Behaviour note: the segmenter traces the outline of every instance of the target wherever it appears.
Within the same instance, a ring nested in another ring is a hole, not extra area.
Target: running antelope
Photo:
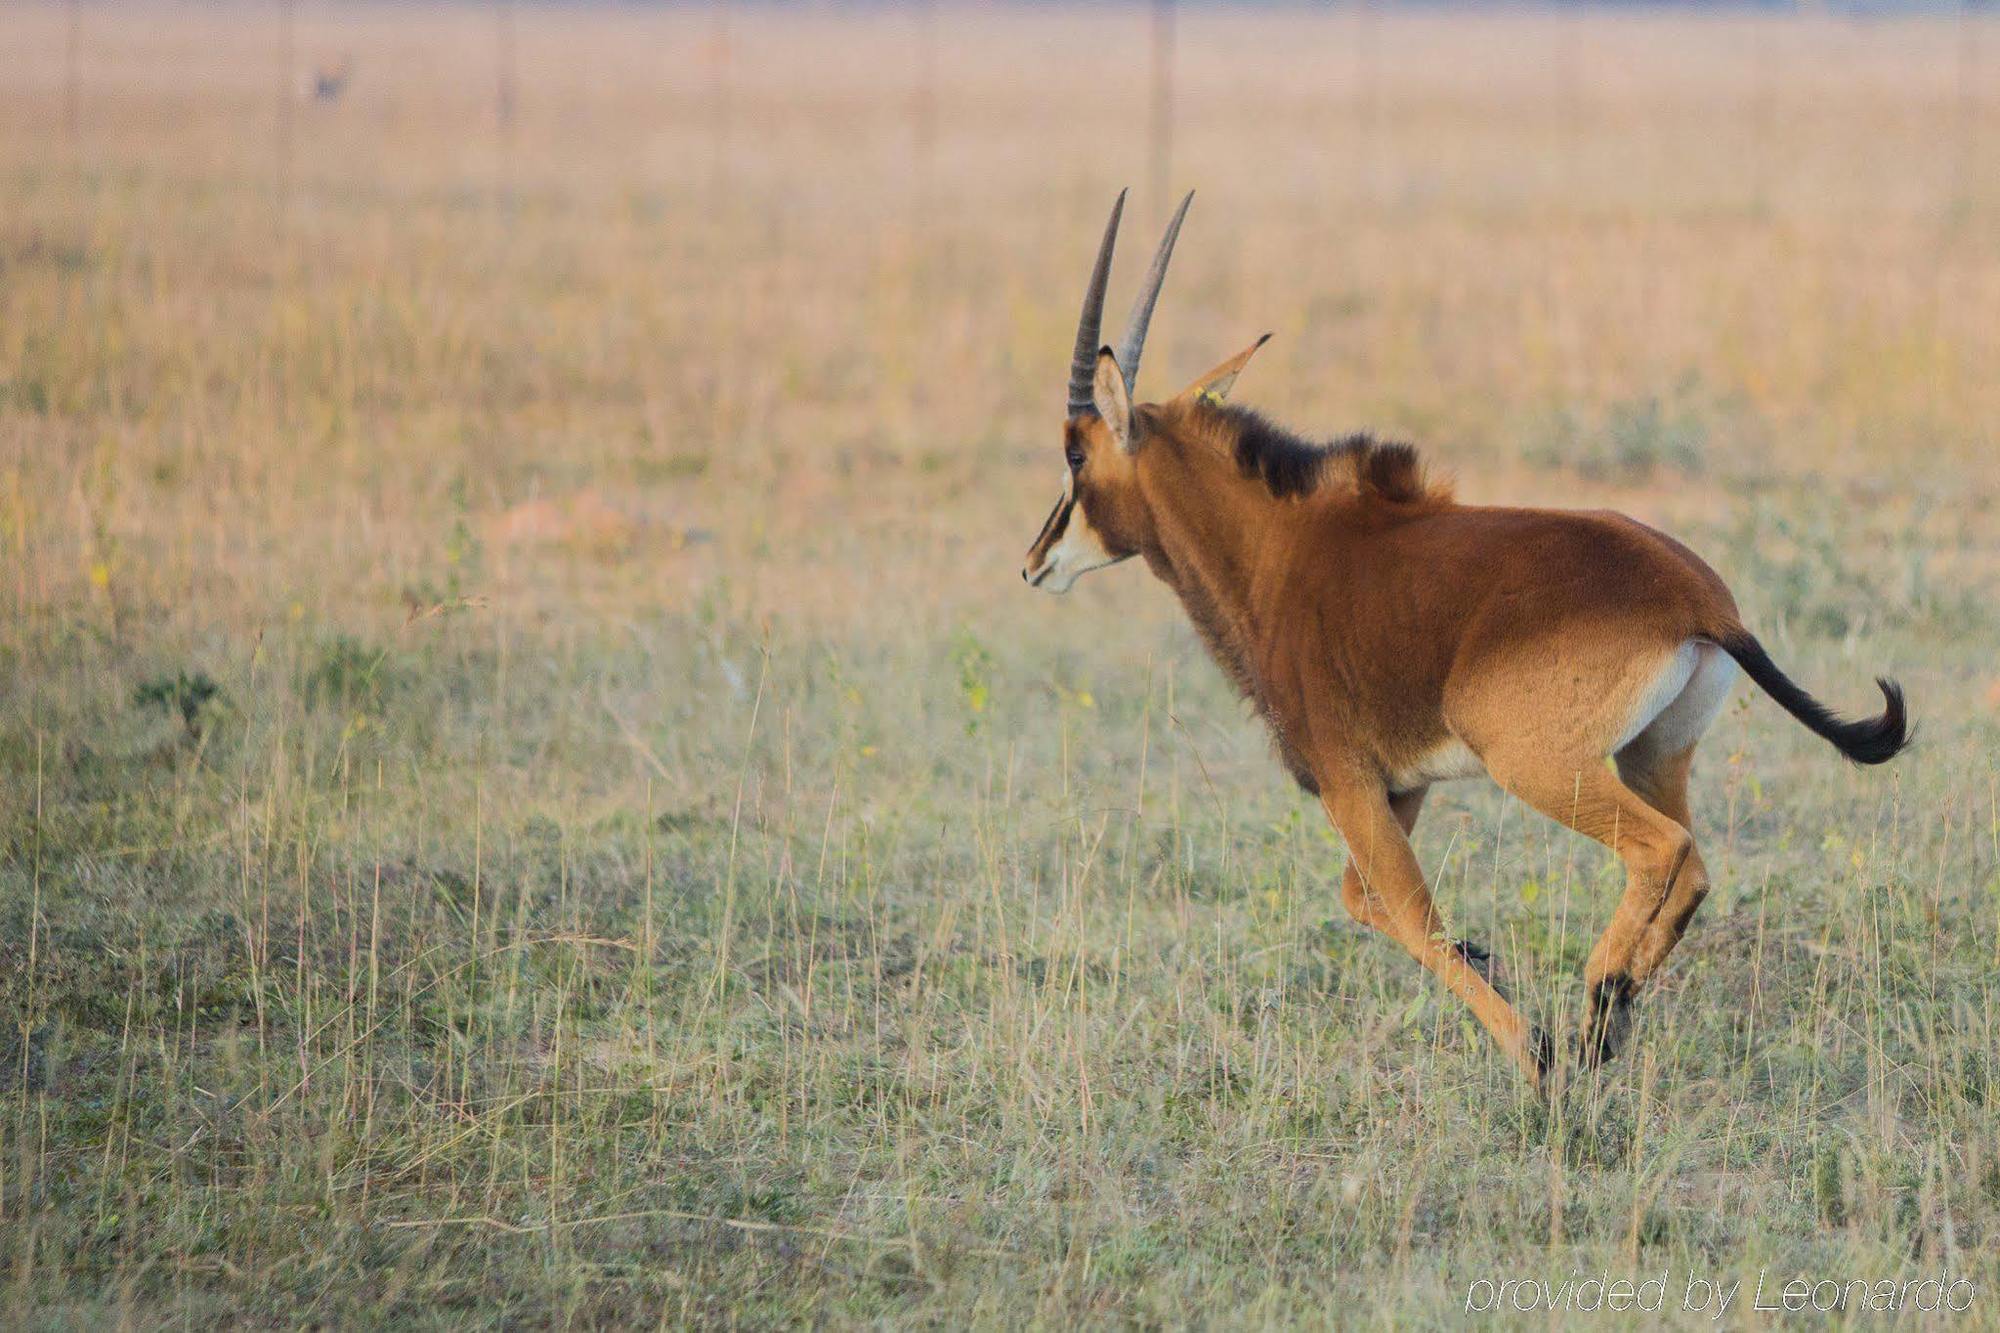
[[[1432,783],[1486,773],[1526,804],[1611,848],[1626,868],[1625,890],[1584,969],[1589,999],[1576,1057],[1587,1068],[1615,1054],[1626,1035],[1634,996],[1679,941],[1710,884],[1692,833],[1686,792],[1694,749],[1727,698],[1739,667],[1798,721],[1857,763],[1882,764],[1906,745],[1906,715],[1900,687],[1878,678],[1886,709],[1870,720],[1841,719],[1781,672],[1743,622],[1725,582],[1682,543],[1620,514],[1464,505],[1425,472],[1412,448],[1359,435],[1325,443],[1307,441],[1224,399],[1265,335],[1163,403],[1133,402],[1146,332],[1191,195],[1173,216],[1142,284],[1117,350],[1099,344],[1102,308],[1124,197],[1121,193],[1103,235],[1084,298],[1069,381],[1062,493],[1027,555],[1022,577],[1032,586],[1061,594],[1083,574],[1137,556],[1178,595],[1210,652],[1269,725],[1279,757],[1305,791],[1317,797],[1348,847],[1342,899],[1356,919],[1391,936],[1463,1001],[1537,1088],[1551,1075],[1553,1046],[1494,986],[1486,950],[1447,937],[1408,838]]]

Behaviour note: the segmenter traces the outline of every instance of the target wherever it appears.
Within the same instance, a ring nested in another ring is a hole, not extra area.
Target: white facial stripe
[[[1073,479],[1065,473],[1065,499],[1071,506],[1061,537],[1048,551],[1041,571],[1034,578],[1035,586],[1053,593],[1066,592],[1083,573],[1118,562],[1105,547],[1087,520],[1083,502],[1074,496]]]

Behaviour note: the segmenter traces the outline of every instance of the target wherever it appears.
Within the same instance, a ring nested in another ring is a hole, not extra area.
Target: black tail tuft
[[[1878,677],[1876,682],[1885,697],[1885,709],[1878,717],[1862,720],[1842,719],[1800,687],[1777,667],[1754,636],[1743,630],[1716,641],[1768,695],[1810,730],[1830,742],[1851,762],[1870,765],[1884,763],[1909,745],[1910,735],[1902,689],[1894,680]]]

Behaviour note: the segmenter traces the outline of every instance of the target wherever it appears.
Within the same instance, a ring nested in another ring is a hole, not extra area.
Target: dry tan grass
[[[1237,395],[1303,427],[1415,438],[1471,499],[1614,505],[1679,531],[1721,567],[1783,660],[1839,701],[1891,668],[1910,686],[1926,744],[1892,774],[1851,772],[1760,700],[1733,709],[1706,750],[1697,803],[1720,887],[1641,1024],[1635,1057],[1551,1119],[1401,957],[1339,918],[1337,845],[1292,795],[1161,593],[1134,569],[1093,577],[1065,604],[1025,595],[1016,568],[1055,481],[1060,378],[1087,252],[1114,189],[1134,184],[1137,253],[1167,202],[1147,195],[1145,12],[944,11],[925,93],[921,19],[902,13],[519,11],[518,115],[500,121],[492,10],[302,8],[286,73],[276,10],[81,9],[77,131],[64,124],[67,9],[0,13],[0,548],[0,986],[11,1015],[0,1062],[0,1255],[9,1310],[26,1319],[629,1320],[1448,1322],[1480,1275],[1594,1272],[1968,1271],[1992,1323],[2000,1195],[1995,1036],[1996,445],[2000,352],[2000,31],[1942,21],[1330,13],[1182,15],[1173,180],[1201,191],[1148,355],[1155,392],[1273,328]],[[1544,1016],[1575,1009],[1574,970],[1610,898],[1598,857],[1486,791],[1441,800],[1419,843],[1455,914],[1498,944]],[[336,105],[301,97],[304,71],[350,53],[355,76]]]

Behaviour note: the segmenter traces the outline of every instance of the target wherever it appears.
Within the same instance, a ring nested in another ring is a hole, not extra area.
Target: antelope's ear
[[[1273,335],[1267,332],[1245,349],[1198,377],[1176,397],[1175,402],[1185,404],[1196,402],[1219,403],[1226,399],[1237,377],[1255,354]]]
[[[1097,413],[1107,426],[1121,451],[1129,453],[1133,450],[1134,425],[1132,403],[1123,372],[1112,349],[1106,346],[1099,350],[1093,384],[1093,399]]]

